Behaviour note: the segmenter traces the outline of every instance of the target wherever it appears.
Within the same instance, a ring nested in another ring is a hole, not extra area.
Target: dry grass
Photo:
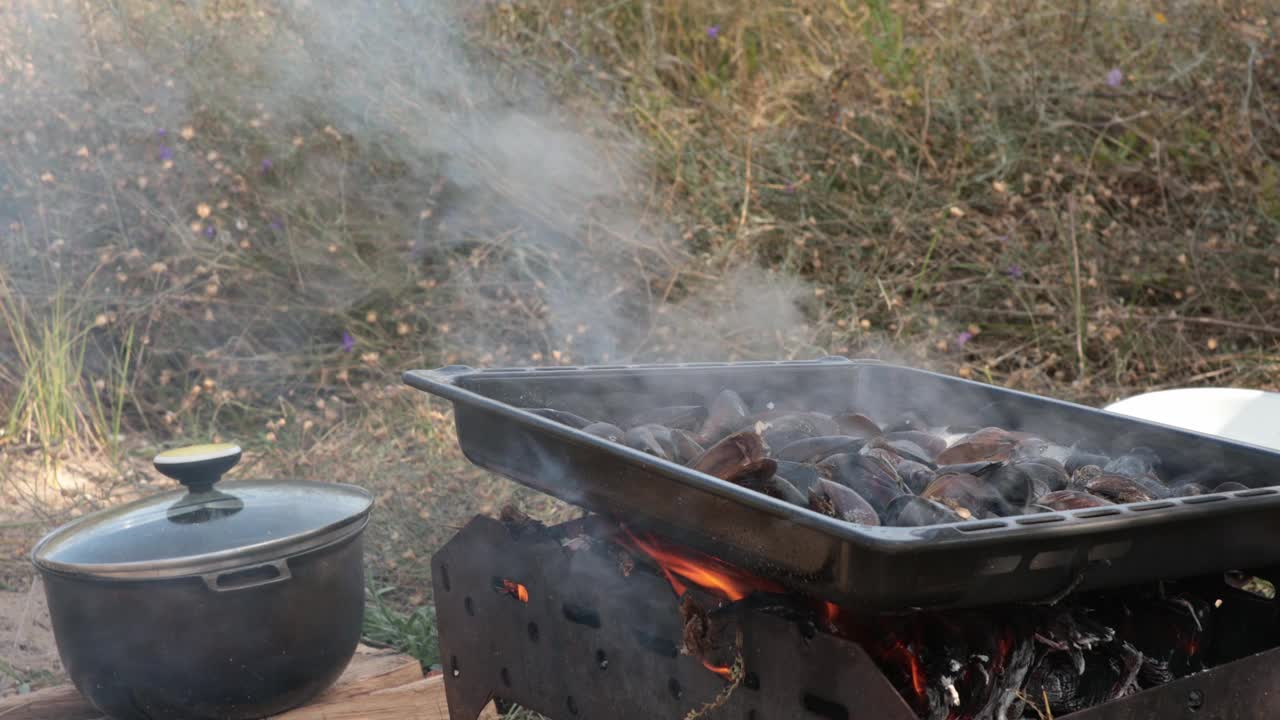
[[[421,56],[439,39],[429,17],[390,3],[359,17],[332,0],[314,0],[306,14],[269,0],[204,2],[25,0],[0,15],[0,258],[5,270],[0,358],[0,405],[9,421],[0,463],[37,449],[64,464],[77,454],[109,455],[119,481],[136,484],[147,456],[163,443],[234,437],[250,450],[243,472],[354,479],[378,493],[372,584],[399,610],[430,603],[425,558],[470,516],[513,500],[550,517],[566,510],[471,467],[457,454],[447,408],[398,387],[401,369],[447,364],[545,364],[632,360],[875,355],[1090,404],[1157,387],[1205,384],[1276,388],[1280,380],[1280,18],[1272,2],[1245,0],[1210,5],[1088,0],[931,3],[842,0],[824,3],[529,0],[468,5],[460,56]],[[489,135],[441,140],[440,128],[511,129],[514,116],[552,145],[531,159]],[[66,507],[86,509],[118,497],[82,482]],[[459,67],[485,82],[443,83],[440,77]],[[15,546],[5,579],[16,577],[23,549]],[[0,495],[15,500],[15,485],[0,476]],[[29,541],[26,524],[5,542]]]

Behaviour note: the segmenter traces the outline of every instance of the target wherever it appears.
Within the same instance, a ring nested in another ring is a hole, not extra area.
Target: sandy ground
[[[43,587],[37,576],[26,591],[0,591],[0,696],[22,691],[31,686],[46,686],[58,682],[64,677],[52,631]]]

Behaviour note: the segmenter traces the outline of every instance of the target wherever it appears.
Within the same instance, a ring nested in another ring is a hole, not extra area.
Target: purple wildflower
[[[261,164],[262,172],[267,173],[271,171],[273,166],[273,162],[269,159],[263,159]]]
[[[795,185],[791,182],[787,182],[785,188],[785,192],[789,193],[793,193],[795,190]]]
[[[216,227],[212,224],[208,224],[204,229],[204,235],[209,238],[212,238],[216,236],[217,232]]]
[[[973,335],[972,333],[966,330],[957,334],[955,341],[957,348],[962,348],[972,339]]]
[[[160,128],[156,130],[156,135],[159,136],[163,137],[163,136],[167,135],[167,130],[164,128]]]
[[[354,338],[345,330],[342,335],[341,348],[346,352],[350,352],[354,349],[355,343]]]
[[[167,161],[173,159],[173,152],[171,148],[166,145],[162,145],[159,152],[159,156],[162,160]]]
[[[281,221],[277,218],[270,219],[269,226],[274,230],[279,231],[283,230],[283,225]]]
[[[1117,68],[1113,68],[1107,73],[1106,82],[1111,88],[1119,87],[1123,81],[1124,76],[1121,70]]]
[[[720,31],[719,25],[711,25],[707,30],[707,34],[709,38],[714,39],[718,38]]]
[[[1021,278],[1023,274],[1021,267],[1017,264],[1013,264],[1008,267],[1006,271],[1007,275],[1012,278]]]

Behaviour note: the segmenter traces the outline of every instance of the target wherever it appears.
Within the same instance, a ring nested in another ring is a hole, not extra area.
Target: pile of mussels
[[[566,411],[544,408],[529,411],[601,437],[844,521],[865,525],[923,526],[1032,513],[1081,509],[1211,492],[1198,482],[1184,482],[1173,488],[1160,479],[1160,458],[1151,449],[1138,447],[1114,458],[1056,444],[1031,434],[989,427],[968,431],[930,427],[912,412],[884,427],[861,413],[838,414],[770,409],[753,413],[737,393],[725,389],[708,405],[661,407],[639,413],[621,426],[606,422],[595,422]],[[1241,483],[1227,482],[1212,488],[1213,493],[1245,489]]]

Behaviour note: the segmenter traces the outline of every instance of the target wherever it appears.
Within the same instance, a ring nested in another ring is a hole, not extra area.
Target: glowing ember
[[[502,579],[497,589],[524,603],[529,603],[529,594],[527,589],[524,585],[508,579]]]

